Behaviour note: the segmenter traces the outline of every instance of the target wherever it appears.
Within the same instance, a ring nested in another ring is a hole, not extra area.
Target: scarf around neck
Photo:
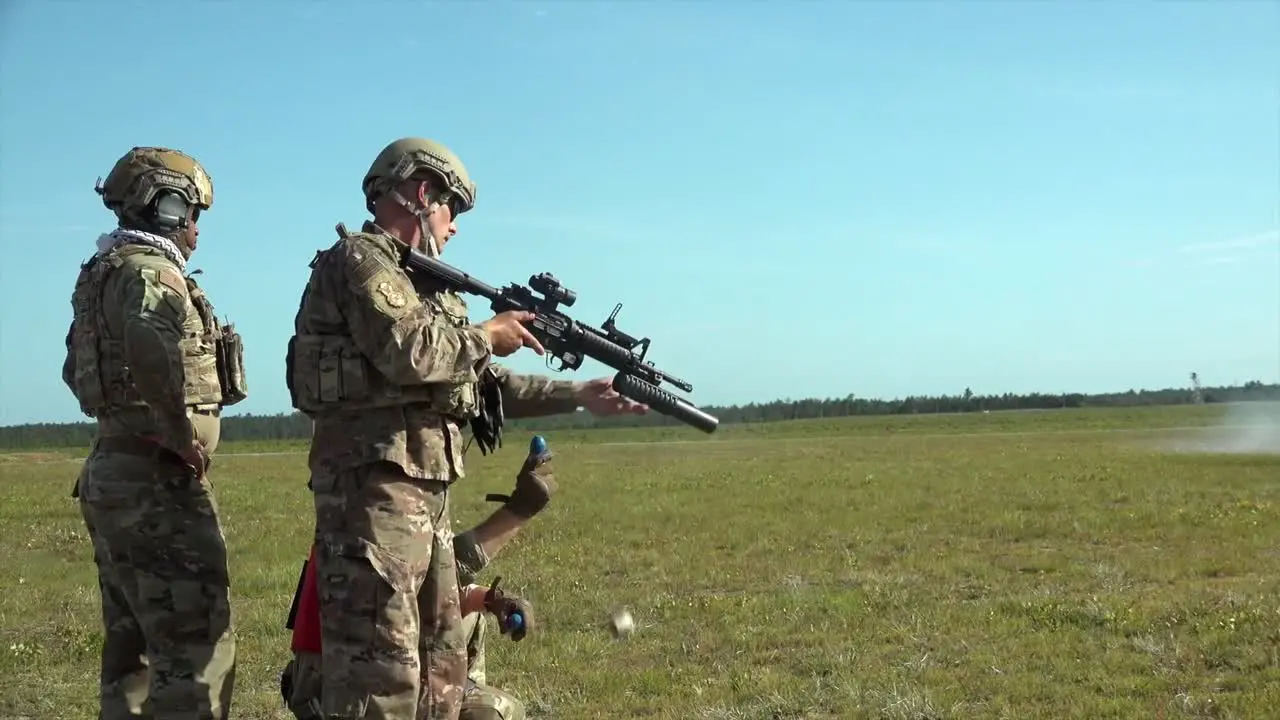
[[[185,272],[186,266],[186,259],[172,240],[159,235],[138,230],[117,228],[111,232],[102,234],[98,237],[96,245],[99,254],[105,254],[123,244],[144,244],[159,250],[168,258],[176,264],[181,271]]]

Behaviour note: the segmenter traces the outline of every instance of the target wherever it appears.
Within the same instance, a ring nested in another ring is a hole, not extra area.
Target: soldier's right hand
[[[536,317],[534,313],[522,311],[507,311],[496,316],[480,325],[486,330],[495,356],[504,357],[514,353],[523,347],[529,347],[540,356],[546,353],[544,348],[522,323],[531,321]]]
[[[525,599],[509,595],[498,589],[502,577],[497,575],[484,596],[484,608],[496,617],[502,635],[509,635],[512,640],[518,642],[535,629],[535,621],[531,604]]]
[[[204,475],[208,467],[208,458],[202,446],[197,442],[193,442],[189,448],[179,454],[187,465],[193,469],[197,478]]]

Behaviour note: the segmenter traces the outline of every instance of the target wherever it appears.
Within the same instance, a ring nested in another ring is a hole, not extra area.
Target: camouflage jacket
[[[240,339],[232,326],[219,326],[205,292],[160,250],[144,245],[126,243],[94,257],[81,268],[72,301],[74,317],[67,335],[62,380],[77,398],[84,412],[97,419],[99,436],[128,435],[152,436],[174,451],[185,451],[195,439],[210,453],[215,452],[220,432],[219,410],[224,406],[235,404],[247,396]]]
[[[455,293],[414,282],[398,264],[406,244],[367,221],[359,233],[347,233],[328,249],[317,253],[295,320],[295,333],[289,343],[287,379],[294,406],[311,416],[314,422],[309,464],[314,474],[331,474],[376,461],[396,462],[409,477],[449,482],[464,476],[462,427],[477,410],[476,385],[487,370],[495,370],[504,390],[504,408],[509,418],[575,411],[580,384],[512,373],[491,363],[491,347],[486,330],[469,322],[465,301]]]

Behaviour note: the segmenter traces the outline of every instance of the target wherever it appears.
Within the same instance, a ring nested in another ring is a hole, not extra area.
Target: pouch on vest
[[[222,405],[231,406],[245,399],[248,391],[244,362],[242,337],[235,331],[234,324],[222,325],[220,338],[216,341],[217,371],[223,397]]]
[[[83,265],[72,298],[74,320],[70,335],[71,351],[73,358],[73,378],[74,392],[82,411],[92,418],[108,404],[108,391],[102,375],[98,336],[102,333],[100,298],[104,277],[108,269],[118,266],[118,259],[113,257],[105,266],[98,266],[99,257],[95,256]]]
[[[290,340],[291,360],[288,371],[295,407],[301,410],[318,410],[325,407],[340,407],[344,404],[362,404],[371,399],[367,362],[352,339],[339,336],[299,335]]]

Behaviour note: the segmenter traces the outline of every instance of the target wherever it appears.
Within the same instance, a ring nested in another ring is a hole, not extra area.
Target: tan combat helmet
[[[443,144],[429,139],[411,137],[398,139],[384,148],[373,162],[363,180],[362,185],[368,211],[373,214],[375,201],[383,195],[391,193],[399,183],[409,179],[423,170],[428,170],[437,177],[444,187],[438,200],[451,206],[454,218],[474,207],[476,201],[477,189],[459,158]]]
[[[214,194],[211,178],[200,163],[190,156],[177,150],[161,147],[138,146],[133,148],[117,161],[104,182],[100,179],[94,190],[102,197],[104,205],[123,220],[126,216],[145,217],[145,211],[161,191],[173,191],[182,196],[187,203],[203,210],[209,210],[213,204]]]

